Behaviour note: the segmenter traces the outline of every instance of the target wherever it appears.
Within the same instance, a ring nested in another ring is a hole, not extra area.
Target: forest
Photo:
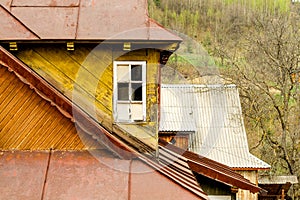
[[[264,172],[271,176],[276,175],[297,175],[300,181],[300,2],[295,0],[214,0],[149,0],[149,15],[158,22],[181,36],[184,40],[177,53],[172,55],[167,65],[163,71],[163,82],[181,83],[185,82],[207,84],[236,84],[239,89],[244,119],[250,151],[252,153],[272,166],[270,171]],[[289,193],[293,199],[300,200],[300,185],[296,184]]]

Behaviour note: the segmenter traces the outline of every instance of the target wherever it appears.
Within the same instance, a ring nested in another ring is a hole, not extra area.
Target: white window
[[[130,122],[145,121],[146,117],[146,61],[115,61],[114,64],[114,118],[116,122]]]

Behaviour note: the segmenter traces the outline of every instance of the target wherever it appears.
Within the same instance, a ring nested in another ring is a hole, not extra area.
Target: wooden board
[[[47,150],[51,149],[66,150],[103,149],[103,146],[86,134],[84,142],[78,133],[74,123],[69,119],[64,116],[53,106],[47,101],[43,99],[12,73],[8,71],[6,67],[0,66],[0,79],[1,83],[0,88],[1,92],[0,99],[0,150],[9,150],[13,149],[20,150]]]
[[[144,141],[150,146],[157,146],[152,142],[157,142],[158,135],[157,131],[158,121],[157,113],[158,107],[158,72],[160,52],[156,50],[146,50],[144,49],[130,52],[118,51],[112,51],[112,49],[102,46],[95,46],[95,44],[77,44],[74,51],[67,51],[65,46],[61,44],[33,44],[29,45],[24,45],[15,55],[56,88],[80,107],[91,116],[96,119],[107,129],[112,132],[114,123],[113,118],[113,60],[134,61],[147,61],[147,111],[146,122],[141,125],[151,131],[143,131],[154,139]],[[132,126],[142,126],[137,123]],[[130,130],[123,134],[130,134]]]

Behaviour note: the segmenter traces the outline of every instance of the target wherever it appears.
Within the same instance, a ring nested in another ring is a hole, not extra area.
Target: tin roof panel
[[[161,110],[160,131],[167,131],[165,132],[172,131],[196,131],[195,122],[193,118],[193,102],[189,94],[192,94],[194,88],[190,87],[177,87],[176,91],[171,89],[169,90],[162,88],[161,93]],[[186,95],[182,95],[183,92]]]
[[[63,1],[53,0],[32,0],[17,0],[13,1],[11,6],[9,0],[0,0],[0,4],[4,7],[22,23],[27,27],[38,35],[38,39],[62,39],[85,40],[156,40],[171,41],[178,42],[182,39],[160,26],[157,22],[149,18],[147,10],[148,5],[146,0],[126,0],[121,2],[117,0],[103,0],[99,1],[83,0],[67,0]],[[14,31],[3,30],[6,33],[0,36],[0,40],[14,39],[18,40],[28,39],[21,35],[15,38],[10,37]],[[11,21],[5,20],[4,26],[10,26]]]
[[[0,172],[1,176],[0,183],[0,187],[1,199],[41,199],[46,171],[48,160],[48,155],[42,152],[38,152],[34,153],[30,152],[20,152],[16,151],[12,152],[8,151],[0,151]]]
[[[285,183],[297,184],[298,182],[297,176],[293,175],[289,175],[287,176],[271,176],[273,177],[267,176],[259,176],[258,183],[261,184],[287,184]]]
[[[21,19],[24,24],[32,30],[43,39],[71,39],[75,38],[77,22],[78,12],[78,8],[74,7],[12,7],[12,13],[19,19]]]
[[[0,0],[0,5],[1,5],[7,9],[9,10],[10,9],[11,1],[12,0]],[[1,19],[3,19],[2,17]]]
[[[1,199],[94,199],[127,199],[129,195],[132,199],[146,199],[156,197],[159,199],[172,199],[176,200],[183,199],[207,199],[207,195],[203,194],[199,197],[174,182],[168,178],[139,160],[124,160],[114,157],[108,152],[102,150],[98,150],[93,152],[81,151],[0,151],[0,175],[1,173],[0,185]],[[162,191],[161,188],[168,188]]]
[[[160,131],[183,131],[187,130],[186,126],[191,128],[196,130],[195,134],[191,135],[190,148],[192,151],[231,167],[236,168],[269,168],[269,165],[250,154],[247,141],[247,137],[243,122],[242,112],[237,88],[233,85],[221,86],[223,85],[162,85],[161,94],[161,114]],[[189,115],[189,124],[185,123]],[[181,126],[177,124],[186,124],[185,126]],[[190,108],[188,110],[183,108]]]
[[[5,38],[8,40],[13,40],[18,38],[29,39],[38,39],[38,38],[34,32],[27,27],[20,21],[12,15],[11,14],[5,7],[0,4],[0,15],[1,23],[0,36],[1,38]]]
[[[126,3],[121,3],[117,0],[107,1],[94,1],[82,0],[81,4],[79,21],[78,22],[78,28],[77,39],[111,39],[109,38],[116,39],[122,38],[135,39],[147,39],[147,31],[146,27],[147,13],[146,8],[145,1],[141,1],[137,0],[126,1]]]
[[[12,6],[27,6],[25,7],[32,6],[66,6],[78,6],[79,4],[79,0],[45,0],[15,0],[13,1],[12,2]]]

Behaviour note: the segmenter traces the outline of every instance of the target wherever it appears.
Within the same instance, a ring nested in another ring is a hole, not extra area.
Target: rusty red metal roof
[[[32,200],[43,199],[128,199],[132,200],[139,199],[171,199],[175,200],[186,199],[199,199],[199,198],[170,180],[161,174],[140,161],[136,160],[122,160],[112,156],[109,152],[101,150],[91,153],[87,151],[9,151],[0,151],[0,187],[1,199],[28,199]],[[119,166],[121,170],[117,170],[110,166]]]
[[[9,10],[11,4],[11,0],[0,0],[0,5],[1,5],[5,8]]]
[[[24,6],[22,7],[29,6],[37,6],[41,7],[45,6],[54,7],[66,7],[79,6],[79,0],[62,0],[64,1],[58,0],[14,0],[11,4],[11,6]]]
[[[109,1],[101,0],[68,0],[64,1],[48,0],[36,0],[32,1],[28,0],[18,0],[10,1],[1,0],[0,3],[4,5],[0,7],[1,14],[2,26],[7,27],[3,29],[0,36],[0,40],[21,40],[28,39],[28,37],[16,33],[23,32],[27,27],[27,31],[35,33],[37,37],[31,37],[30,39],[35,40],[39,39],[46,40],[120,40],[150,40],[159,41],[163,40],[172,41],[181,41],[180,38],[168,31],[153,20],[149,18],[147,10],[147,0],[126,0],[122,1],[114,0]],[[12,17],[22,25],[15,26],[11,19]],[[10,11],[9,15],[5,11]]]
[[[0,34],[0,38],[4,38],[7,40],[17,40],[15,39],[23,38],[23,40],[35,40],[40,38],[31,30],[13,15],[2,5],[0,3],[0,15],[1,23]]]

